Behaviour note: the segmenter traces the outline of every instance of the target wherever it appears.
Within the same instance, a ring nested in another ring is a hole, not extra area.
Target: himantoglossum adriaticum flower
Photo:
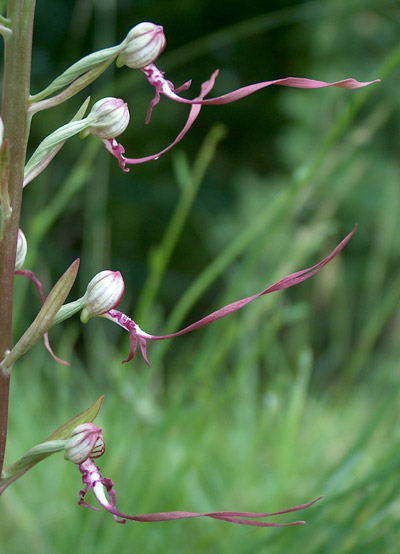
[[[140,522],[157,522],[198,517],[207,517],[231,523],[261,527],[278,527],[302,525],[306,521],[298,521],[285,523],[258,521],[259,519],[293,512],[308,508],[322,498],[322,496],[310,502],[287,509],[274,512],[266,513],[235,511],[221,511],[202,513],[183,511],[170,511],[136,515],[129,515],[119,511],[116,507],[116,494],[112,480],[102,475],[98,466],[94,463],[94,459],[100,457],[105,452],[105,447],[102,430],[91,423],[86,423],[80,425],[73,430],[69,438],[65,443],[64,458],[77,464],[82,475],[84,489],[80,491],[80,499],[78,504],[97,511],[101,509],[91,505],[85,501],[87,493],[91,490],[100,507],[112,514],[117,523],[124,523],[128,520]]]
[[[124,362],[132,360],[135,355],[138,343],[145,363],[150,367],[147,355],[146,340],[164,340],[180,336],[205,326],[238,310],[261,296],[277,291],[291,287],[302,282],[314,275],[333,259],[346,245],[356,230],[356,226],[329,255],[312,267],[293,273],[281,279],[261,292],[246,298],[241,299],[219,309],[177,332],[166,335],[158,335],[150,334],[142,330],[139,325],[128,316],[116,309],[122,299],[125,287],[122,275],[119,271],[105,270],[99,273],[91,280],[83,297],[62,307],[54,320],[54,325],[76,313],[81,310],[81,320],[85,323],[90,318],[96,316],[105,318],[117,324],[126,330],[130,336],[130,348],[128,356]]]

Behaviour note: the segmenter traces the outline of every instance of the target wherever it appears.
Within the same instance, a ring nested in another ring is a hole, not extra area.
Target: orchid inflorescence
[[[362,82],[352,79],[330,82],[294,77],[264,81],[243,87],[223,95],[209,98],[219,72],[217,70],[202,84],[200,94],[192,99],[180,95],[192,85],[190,80],[177,88],[154,63],[167,45],[162,26],[147,22],[134,26],[121,44],[92,54],[75,63],[41,92],[29,97],[27,115],[29,122],[34,114],[62,103],[79,92],[91,83],[115,60],[118,67],[124,66],[142,71],[155,92],[147,113],[146,123],[150,122],[152,111],[160,101],[162,95],[173,101],[189,105],[190,109],[185,125],[172,142],[158,153],[139,158],[125,157],[125,148],[116,140],[126,129],[130,121],[128,104],[120,98],[107,97],[96,101],[85,118],[89,100],[85,101],[72,120],[46,137],[32,155],[25,167],[23,185],[27,185],[44,170],[69,138],[79,134],[82,139],[91,135],[102,141],[107,149],[118,161],[120,168],[125,172],[130,171],[128,166],[156,160],[182,140],[197,118],[203,106],[231,103],[272,85],[312,89],[334,86],[349,89],[364,87],[376,81]],[[65,303],[78,271],[79,259],[72,264],[45,299],[41,282],[31,270],[22,269],[28,248],[25,236],[19,229],[16,250],[15,273],[31,279],[37,288],[43,305],[35,320],[11,350],[6,350],[0,364],[1,371],[9,375],[16,360],[43,336],[47,348],[57,362],[68,364],[54,355],[49,343],[48,332],[51,327],[81,311],[81,322],[86,323],[91,317],[102,317],[117,324],[130,334],[130,351],[124,363],[134,359],[138,344],[145,363],[150,367],[147,355],[147,341],[171,339],[201,328],[229,315],[264,295],[294,286],[311,277],[331,261],[346,245],[355,231],[355,227],[330,254],[313,266],[288,275],[257,294],[235,301],[215,311],[181,330],[165,335],[148,334],[134,320],[117,309],[123,298],[125,285],[120,271],[103,270],[92,278],[84,295],[73,302]],[[320,499],[285,510],[271,513],[229,511],[202,513],[175,511],[131,516],[116,509],[116,496],[111,479],[104,478],[93,460],[104,453],[105,447],[101,429],[84,420],[71,430],[68,424],[55,433],[52,440],[46,441],[30,451],[27,464],[15,464],[0,477],[0,495],[7,486],[31,467],[33,457],[38,460],[60,449],[64,449],[66,458],[79,466],[85,488],[81,491],[79,504],[98,510],[84,501],[90,488],[100,506],[112,514],[117,522],[124,523],[128,520],[151,522],[204,516],[238,524],[269,527],[303,524],[303,520],[290,523],[270,523],[254,520],[308,508]],[[7,192],[9,141],[3,135],[3,123],[0,117],[0,165],[1,173],[0,216],[9,217],[11,213]]]
[[[122,99],[107,97],[95,103],[86,119],[76,116],[73,121],[63,126],[46,138],[39,146],[27,163],[24,182],[24,187],[44,170],[68,138],[78,134],[83,138],[92,135],[102,140],[106,148],[118,161],[120,168],[126,172],[130,170],[126,166],[144,163],[158,159],[182,140],[197,118],[203,105],[221,105],[234,102],[272,85],[309,89],[336,87],[350,89],[362,88],[378,81],[360,82],[351,78],[330,83],[318,80],[293,77],[264,81],[243,87],[223,95],[212,98],[206,98],[213,88],[219,72],[217,70],[202,84],[200,94],[192,100],[179,95],[191,87],[191,79],[176,89],[171,81],[165,78],[165,74],[154,63],[167,45],[162,26],[147,22],[143,22],[135,26],[119,46],[88,56],[73,66],[57,79],[43,92],[31,97],[31,105],[29,109],[32,115],[38,111],[58,104],[79,91],[93,80],[93,72],[97,68],[102,73],[115,58],[117,65],[141,70],[145,75],[149,83],[155,90],[155,95],[149,107],[145,123],[150,123],[152,111],[159,102],[162,95],[176,102],[191,105],[186,123],[175,139],[161,151],[144,157],[137,158],[125,157],[125,148],[115,139],[127,129],[130,118],[128,105]],[[47,100],[43,100],[50,90],[61,88],[61,83],[70,85],[63,92]],[[86,102],[81,111],[86,111]]]

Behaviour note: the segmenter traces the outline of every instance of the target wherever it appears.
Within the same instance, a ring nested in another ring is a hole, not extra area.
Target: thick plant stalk
[[[4,138],[9,141],[10,148],[8,186],[11,209],[11,213],[2,213],[0,244],[0,362],[3,358],[11,346],[13,294],[16,246],[20,215],[23,178],[26,152],[28,128],[27,123],[27,114],[30,83],[32,36],[35,0],[9,0],[7,16],[11,21],[11,32],[5,40],[2,117],[5,129]],[[0,370],[0,471],[3,466],[7,432],[8,405],[10,370]]]

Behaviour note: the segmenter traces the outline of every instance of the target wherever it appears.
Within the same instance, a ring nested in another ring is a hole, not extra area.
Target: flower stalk
[[[13,294],[16,248],[21,206],[23,177],[27,143],[27,114],[30,83],[32,36],[35,4],[35,0],[9,0],[7,18],[11,20],[10,31],[5,39],[2,117],[4,125],[4,137],[9,143],[9,169],[7,181],[8,193],[11,210],[6,213],[0,208],[2,234],[0,241],[0,361],[11,346],[11,337]],[[0,472],[3,466],[7,432],[9,386],[10,378],[10,370],[0,370]]]

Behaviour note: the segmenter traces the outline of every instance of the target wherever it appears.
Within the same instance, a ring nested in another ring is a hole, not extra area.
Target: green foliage
[[[177,83],[193,76],[197,85],[220,65],[220,94],[238,85],[291,74],[327,80],[383,78],[383,83],[362,91],[309,91],[272,89],[228,107],[205,109],[179,149],[151,164],[135,167],[127,176],[93,143],[68,143],[50,167],[26,191],[22,227],[27,234],[30,259],[24,265],[52,279],[82,251],[82,268],[73,292],[78,298],[93,275],[104,268],[120,269],[128,286],[122,309],[134,317],[145,331],[168,333],[229,302],[262,289],[280,277],[318,261],[357,223],[358,231],[340,256],[307,284],[263,298],[235,314],[193,334],[170,341],[149,344],[151,371],[138,357],[130,364],[120,365],[128,350],[128,336],[104,321],[92,319],[84,329],[73,319],[49,331],[56,350],[72,367],[57,366],[39,344],[20,361],[13,377],[10,424],[6,463],[11,464],[52,429],[49,420],[65,421],[103,392],[107,396],[98,419],[104,433],[107,453],[99,460],[103,473],[114,480],[120,510],[133,514],[164,510],[276,510],[326,494],[326,498],[303,513],[308,525],[299,528],[250,530],[221,522],[201,520],[118,526],[109,514],[99,514],[77,506],[80,477],[78,470],[59,455],[41,463],[4,493],[0,507],[2,545],[5,552],[112,554],[175,552],[255,554],[396,553],[400,542],[399,451],[400,374],[398,369],[400,321],[399,235],[400,203],[398,156],[399,128],[398,83],[400,77],[396,2],[336,1],[291,4],[277,13],[266,13],[265,2],[241,3],[191,3],[151,2],[128,9],[124,2],[102,24],[102,7],[95,15],[93,45],[87,37],[84,15],[62,30],[66,46],[35,73],[42,88],[80,55],[119,41],[127,30],[126,21],[153,20],[164,25],[169,43],[158,64]],[[133,123],[124,142],[128,155],[145,155],[165,146],[187,114],[184,106],[172,106],[163,98],[147,130],[141,125],[151,93],[140,73],[119,70],[114,79],[105,74],[103,95],[121,95],[134,107]],[[70,113],[63,104],[53,116],[37,115],[36,143],[78,109],[72,105]],[[25,304],[27,285],[17,278],[16,334],[33,318]],[[229,127],[224,141],[207,134],[217,121]],[[198,38],[208,30],[211,34],[194,47],[180,43]],[[117,36],[104,42],[115,15]],[[39,6],[37,39],[45,19]],[[36,53],[47,47],[45,32]],[[52,76],[42,81],[51,61]],[[61,1],[56,10],[68,9]]]

